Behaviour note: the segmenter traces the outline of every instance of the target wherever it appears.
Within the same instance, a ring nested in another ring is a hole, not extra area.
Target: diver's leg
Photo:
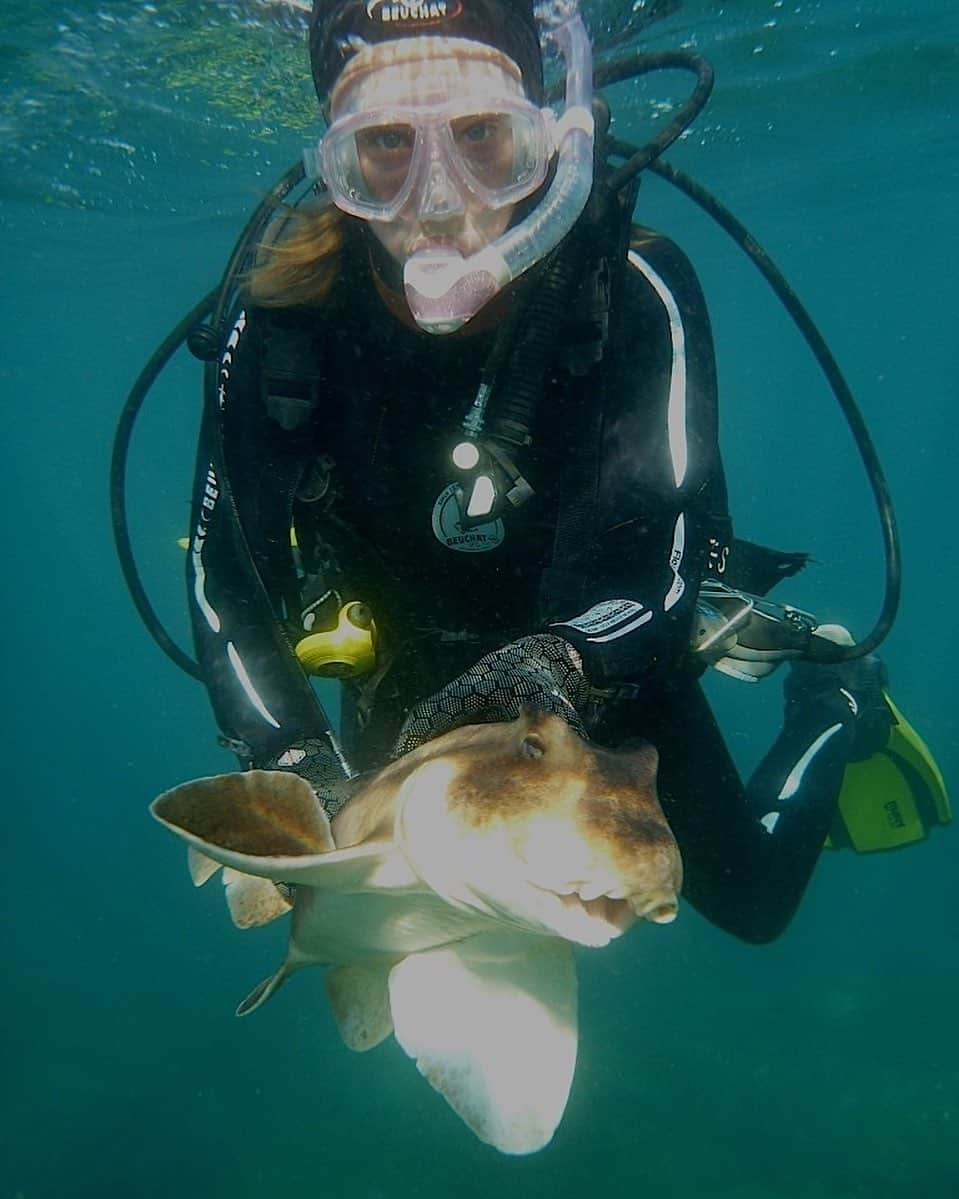
[[[707,701],[697,683],[665,687],[641,714],[638,727],[660,752],[658,787],[661,804],[681,851],[684,872],[683,897],[711,922],[746,941],[764,941],[776,933],[768,931],[772,921],[777,932],[787,923],[795,904],[784,910],[781,892],[774,888],[768,896],[768,839],[750,807],[744,788]]]
[[[744,790],[704,695],[698,685],[667,691],[644,723],[644,732],[660,751],[660,791],[665,812],[682,851],[686,876],[684,895],[710,920],[746,941],[770,941],[788,925],[807,886],[834,817],[845,766],[851,759],[869,756],[888,734],[888,710],[882,702],[882,667],[875,658],[826,667],[803,663],[793,667],[785,686],[785,719],[781,732]]]

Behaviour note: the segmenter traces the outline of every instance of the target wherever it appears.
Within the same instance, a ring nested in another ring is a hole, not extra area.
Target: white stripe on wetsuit
[[[207,511],[207,519],[196,532],[193,543],[194,591],[195,598],[212,631],[218,633],[221,629],[220,617],[206,597],[205,588],[206,575],[203,554],[206,531],[205,525],[209,520],[220,494],[212,463],[208,470],[207,486],[203,506]],[[229,639],[225,645],[226,656],[233,672],[249,701],[264,721],[279,730],[280,725],[259,694],[233,641]],[[236,320],[220,360],[218,376],[218,405],[221,410],[226,406],[226,389],[230,378],[234,352],[246,327],[246,314],[243,310]]]
[[[664,307],[669,325],[671,348],[670,380],[667,407],[667,435],[674,481],[677,489],[684,483],[688,467],[686,338],[681,313],[672,293],[658,272],[635,250],[629,250],[628,261],[647,281]],[[669,564],[673,578],[663,603],[664,611],[669,611],[681,598],[685,590],[685,582],[680,572],[685,550],[685,515],[680,511],[675,524]]]
[[[685,333],[679,308],[673,295],[662,278],[647,261],[634,250],[629,250],[628,261],[648,282],[665,308],[669,325],[672,351],[667,417],[667,434],[675,485],[678,489],[684,481],[688,465],[688,443],[686,423],[686,401],[687,377]]]
[[[226,645],[227,656],[235,675],[251,703],[264,720],[276,729],[280,729],[280,724],[268,709],[257,691],[241,658],[233,642],[229,640]]]
[[[806,770],[822,748],[842,727],[842,723],[835,723],[817,737],[795,764],[787,776],[777,798],[778,802],[792,799],[800,789]],[[781,815],[779,811],[770,811],[759,820],[769,834],[773,833]]]

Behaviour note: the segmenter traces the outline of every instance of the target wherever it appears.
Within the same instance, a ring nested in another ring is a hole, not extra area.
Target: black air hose
[[[555,254],[537,289],[535,300],[528,311],[528,318],[519,343],[498,384],[488,425],[490,436],[519,447],[528,444],[533,414],[541,393],[543,375],[564,327],[572,296],[579,279],[582,256],[580,231],[574,230]]]

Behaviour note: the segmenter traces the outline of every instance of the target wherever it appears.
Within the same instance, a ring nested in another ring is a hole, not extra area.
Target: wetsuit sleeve
[[[722,561],[729,538],[726,493],[717,440],[716,377],[711,330],[703,295],[690,263],[670,241],[651,233],[642,233],[633,240],[606,362],[593,555],[582,591],[582,604],[548,627],[571,642],[581,654],[588,677],[596,685],[646,684],[688,662],[688,640],[699,584],[707,568]]]
[[[269,416],[261,396],[260,367],[264,335],[252,314],[240,313],[219,365],[216,404],[208,404],[200,436],[192,512],[192,534],[187,569],[188,597],[197,656],[219,726],[226,736],[245,744],[255,765],[265,765],[297,740],[326,737],[330,725],[283,631],[282,607],[296,604],[296,576],[290,546],[290,521],[293,496],[310,450],[310,430],[288,430]]]

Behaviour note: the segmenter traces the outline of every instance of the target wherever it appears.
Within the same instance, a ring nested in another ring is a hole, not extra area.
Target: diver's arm
[[[289,541],[289,509],[302,449],[291,441],[289,433],[268,417],[260,393],[260,333],[254,320],[240,314],[221,362],[218,412],[207,411],[200,437],[194,491],[191,540],[187,568],[188,596],[197,655],[219,726],[225,735],[249,748],[248,756],[255,765],[273,764],[273,759],[303,738],[327,739],[329,723],[292,651],[277,613],[295,579]],[[213,466],[217,418],[221,423],[223,452],[229,470],[230,488],[223,488]]]
[[[607,534],[601,543],[599,565],[592,590],[593,600],[569,619],[551,623],[549,631],[561,635],[579,651],[588,679],[599,688],[623,684],[644,685],[689,662],[688,649],[695,602],[703,572],[704,551],[703,522],[691,505],[662,519],[633,523]]]
[[[673,244],[654,234],[640,232],[631,249],[607,367],[595,545],[581,606],[549,624],[549,630],[569,640],[581,654],[589,681],[597,685],[645,684],[687,662],[689,636],[699,584],[707,568],[720,568],[729,532],[725,488],[717,441],[716,382],[711,332],[704,299],[690,264]]]

